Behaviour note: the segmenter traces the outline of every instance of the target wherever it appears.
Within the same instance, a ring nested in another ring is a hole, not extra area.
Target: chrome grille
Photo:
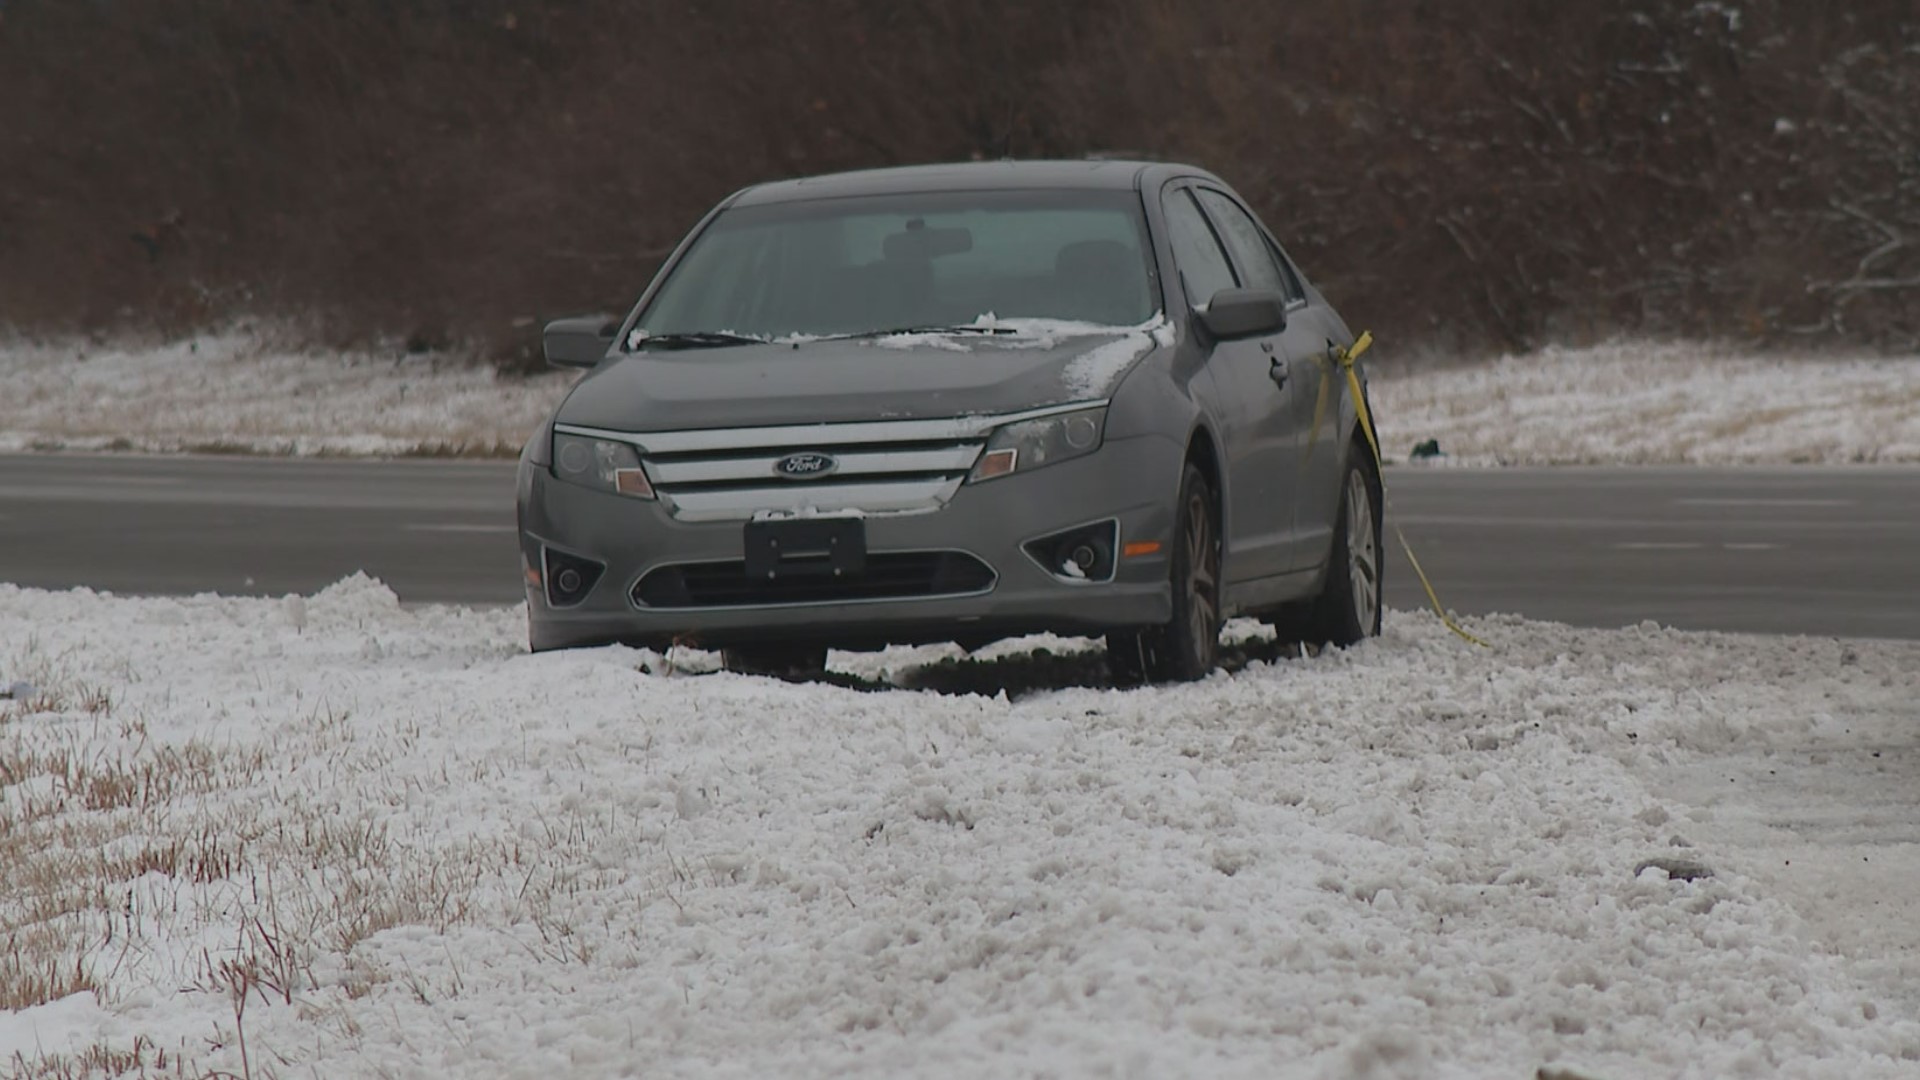
[[[700,451],[660,454],[647,451],[643,461],[656,493],[676,519],[691,521],[747,520],[760,513],[793,514],[820,512],[906,513],[932,511],[946,505],[971,469],[985,443],[978,441],[946,443],[848,444],[831,442],[756,448],[749,451]],[[831,471],[817,476],[788,476],[779,469],[781,462],[803,457],[832,463]]]
[[[897,476],[901,474],[963,474],[972,468],[980,449],[980,443],[965,443],[931,448],[874,446],[842,450],[810,446],[786,452],[762,451],[736,456],[667,456],[651,458],[648,463],[649,478],[658,487],[739,482],[763,487],[770,478],[788,483],[819,484],[829,478],[786,477],[779,472],[780,463],[802,452],[826,453],[836,460],[837,468],[829,475],[834,478],[854,476]]]
[[[626,432],[556,423],[554,431],[629,443],[637,448],[657,496],[676,519],[689,522],[749,520],[758,515],[848,512],[887,514],[932,512],[946,506],[973,467],[994,428],[1007,423],[1084,408],[1104,402],[1080,402],[1003,415],[659,432]],[[836,466],[823,476],[787,476],[778,471],[779,462],[797,455],[827,455]]]

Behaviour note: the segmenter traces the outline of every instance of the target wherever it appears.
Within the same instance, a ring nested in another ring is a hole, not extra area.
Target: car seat
[[[1140,320],[1143,268],[1141,256],[1135,248],[1116,240],[1090,240],[1071,243],[1061,248],[1055,257],[1055,284],[1060,317],[1108,325],[1127,325]]]

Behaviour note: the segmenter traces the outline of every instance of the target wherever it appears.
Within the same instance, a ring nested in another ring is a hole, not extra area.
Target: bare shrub
[[[623,308],[698,213],[730,189],[766,177],[919,161],[1133,151],[1206,163],[1242,187],[1348,312],[1404,343],[1523,346],[1640,333],[1910,344],[1920,338],[1920,17],[1902,0],[1815,5],[1769,0],[1726,5],[1667,0],[1631,7],[1491,0],[1467,7],[1316,0],[1258,6],[1217,0],[735,0],[696,6],[581,0],[307,4],[292,0],[161,0],[103,8],[54,0],[8,0],[0,39],[0,323],[28,329],[192,328],[247,312],[299,319],[319,342],[387,338],[419,350],[478,340],[501,360],[530,362],[536,325],[559,312]]]

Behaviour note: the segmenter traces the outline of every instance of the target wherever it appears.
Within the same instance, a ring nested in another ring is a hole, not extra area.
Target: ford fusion
[[[518,520],[533,650],[616,643],[718,647],[733,670],[799,675],[823,667],[827,650],[952,640],[967,648],[1036,631],[1104,638],[1116,680],[1194,680],[1212,669],[1224,618],[1257,615],[1294,640],[1351,644],[1378,632],[1381,614],[1381,486],[1342,364],[1351,332],[1234,190],[1207,172],[1168,163],[990,162],[882,170],[764,184],[733,194],[694,227],[625,318],[563,319],[545,327],[544,349],[551,364],[590,368],[526,447],[518,470]]]

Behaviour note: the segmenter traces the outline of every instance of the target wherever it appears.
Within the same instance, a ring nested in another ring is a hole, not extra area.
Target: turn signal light
[[[613,471],[615,489],[621,494],[650,499],[655,497],[655,493],[642,468],[618,468]]]
[[[972,479],[978,481],[1001,476],[1014,472],[1018,461],[1018,451],[1012,447],[988,452],[980,459],[973,472]]]

